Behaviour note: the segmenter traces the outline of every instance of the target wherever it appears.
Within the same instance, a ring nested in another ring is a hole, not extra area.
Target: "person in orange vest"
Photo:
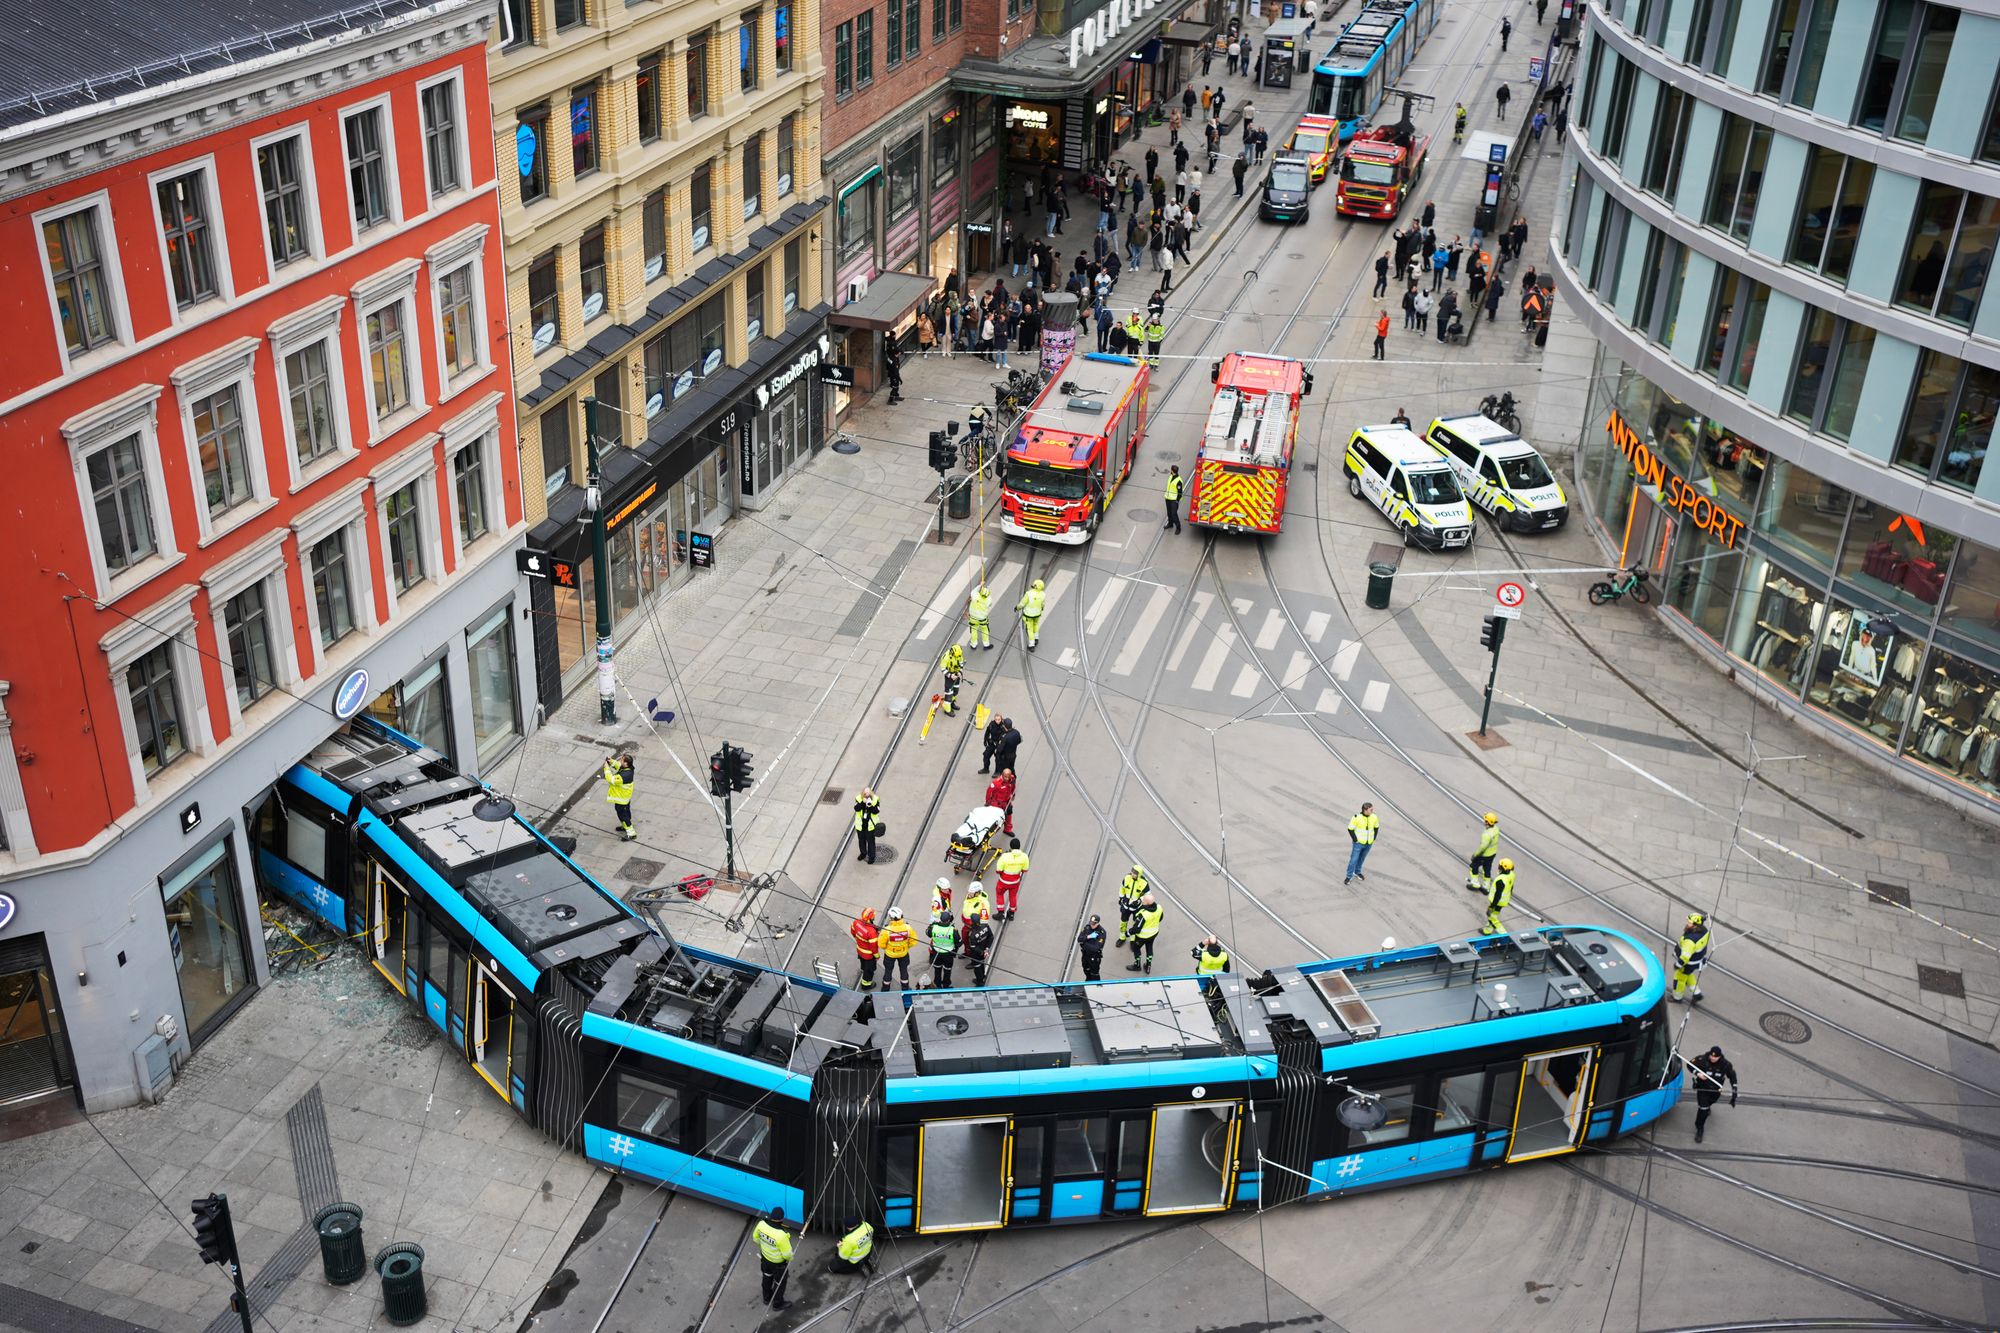
[[[877,926],[875,908],[868,907],[851,923],[850,932],[855,942],[860,972],[859,989],[868,990],[874,988],[877,962],[880,951],[880,933]]]
[[[900,972],[903,990],[910,988],[908,959],[911,949],[916,939],[915,931],[904,919],[901,909],[892,907],[888,913],[888,925],[880,931],[879,941],[883,962],[883,989],[893,989],[896,985],[896,975]]]

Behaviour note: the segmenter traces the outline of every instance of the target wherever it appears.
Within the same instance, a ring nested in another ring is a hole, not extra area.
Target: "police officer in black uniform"
[[[1087,982],[1101,980],[1100,971],[1103,956],[1107,941],[1107,932],[1098,915],[1092,914],[1087,925],[1077,938],[1084,978]]]
[[[1737,1105],[1738,1087],[1737,1073],[1719,1046],[1712,1046],[1708,1052],[1696,1058],[1689,1066],[1693,1078],[1698,1109],[1695,1124],[1695,1142],[1703,1142],[1706,1123],[1716,1102],[1720,1100],[1724,1082],[1729,1083],[1731,1107]]]
[[[994,933],[985,914],[969,914],[964,930],[961,949],[964,957],[973,970],[974,986],[982,986],[986,984],[988,966],[995,939]]]

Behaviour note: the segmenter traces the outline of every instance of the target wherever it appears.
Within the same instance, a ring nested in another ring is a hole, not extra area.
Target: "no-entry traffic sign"
[[[1526,598],[1526,589],[1521,583],[1509,581],[1499,584],[1496,590],[1496,601],[1501,607],[1512,609],[1522,607]]]

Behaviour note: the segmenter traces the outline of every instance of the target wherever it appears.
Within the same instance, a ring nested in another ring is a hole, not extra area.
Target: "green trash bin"
[[[319,1239],[325,1277],[333,1285],[348,1285],[362,1278],[368,1267],[362,1228],[363,1212],[357,1204],[340,1202],[325,1206],[315,1214],[314,1223]]]
[[[381,1276],[385,1318],[393,1326],[408,1326],[424,1318],[427,1312],[427,1301],[422,1272],[424,1252],[418,1244],[403,1242],[389,1245],[375,1255],[374,1267]]]
[[[1368,584],[1365,601],[1368,607],[1376,609],[1387,609],[1390,604],[1390,597],[1396,566],[1385,562],[1372,562],[1369,567]]]

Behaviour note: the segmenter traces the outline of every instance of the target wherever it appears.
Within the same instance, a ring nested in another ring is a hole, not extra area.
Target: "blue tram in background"
[[[924,1234],[1103,1218],[1190,1214],[1348,1193],[1560,1154],[1631,1131],[1663,1115],[1680,1093],[1659,963],[1630,937],[1598,927],[1567,927],[1276,968],[1263,974],[879,994],[850,990],[677,944],[601,887],[543,835],[431,749],[362,718],[285,774],[256,820],[262,882],[339,931],[357,937],[385,981],[430,1018],[483,1084],[541,1130],[603,1164],[757,1214],[774,1207],[829,1229],[849,1213]]]
[[[1394,86],[1436,24],[1442,0],[1367,0],[1357,15],[1342,28],[1332,47],[1315,63],[1307,112],[1339,119],[1341,142],[1346,142],[1367,125],[1381,105],[1386,91]]]

